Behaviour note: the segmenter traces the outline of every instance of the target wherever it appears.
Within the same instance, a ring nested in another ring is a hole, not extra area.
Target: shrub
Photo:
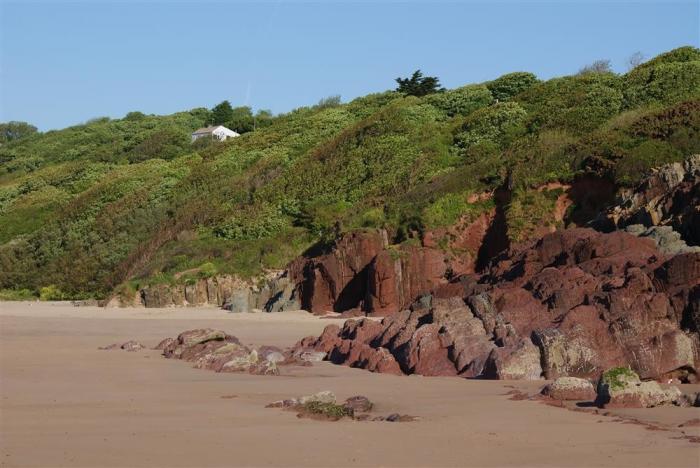
[[[379,228],[383,227],[386,221],[384,211],[383,209],[378,207],[379,208],[372,208],[366,211],[361,215],[360,220],[360,226],[367,228]]]
[[[608,370],[602,374],[599,384],[607,385],[611,390],[622,390],[631,382],[639,382],[640,379],[637,373],[628,367],[617,367]]]
[[[667,63],[663,62],[653,66],[642,66],[638,67],[626,75],[624,93],[626,107],[631,108],[652,103],[673,104],[687,99],[700,97],[700,59],[695,61]]]
[[[527,113],[521,106],[513,102],[505,102],[475,112],[465,121],[460,131],[455,137],[456,145],[464,151],[473,145],[489,142],[503,148],[509,144],[512,139],[524,132]]]
[[[607,59],[601,59],[593,62],[593,63],[586,65],[579,70],[578,74],[582,75],[594,73],[612,73],[611,61]]]
[[[143,141],[134,147],[127,156],[130,162],[139,162],[154,158],[169,160],[185,153],[190,145],[190,138],[186,133],[174,128],[169,128],[156,131],[147,136]]]
[[[523,189],[520,189],[515,191],[506,211],[506,219],[508,227],[508,235],[512,242],[519,242],[528,239],[539,229],[554,225],[553,213],[557,197],[561,194],[560,190],[543,191]]]
[[[493,97],[487,87],[482,85],[472,85],[444,92],[428,95],[424,101],[443,111],[449,117],[453,117],[457,115],[461,115],[465,116],[480,108],[485,107],[493,102]]]
[[[614,115],[621,111],[623,99],[619,78],[612,74],[604,73],[591,73],[577,76],[558,78],[534,85],[518,96],[517,101],[521,103],[531,116],[529,126],[531,130],[536,131],[547,128],[562,128],[578,135],[594,130]]]
[[[0,301],[24,301],[33,300],[37,299],[36,293],[29,289],[0,289]]]
[[[430,228],[442,227],[452,225],[458,220],[460,216],[468,210],[468,204],[466,200],[465,194],[455,193],[450,193],[440,198],[434,203],[425,209],[424,214],[425,225]]]
[[[55,285],[49,285],[39,289],[39,299],[42,301],[56,301],[65,300],[68,296],[63,292]]]
[[[622,185],[631,186],[637,184],[649,172],[651,168],[667,163],[682,160],[684,155],[674,148],[668,142],[649,140],[644,142],[630,150],[627,154],[618,161],[615,167],[615,176],[616,182]]]
[[[320,99],[318,103],[313,107],[319,110],[327,108],[336,107],[341,104],[341,95],[333,95]]]
[[[37,129],[36,127],[25,122],[13,121],[4,123],[0,123],[0,144],[6,143],[26,138],[37,133]]]
[[[207,262],[202,264],[199,268],[199,276],[202,278],[209,278],[215,276],[218,272],[217,266],[210,262]]]
[[[127,113],[125,117],[124,118],[125,120],[134,121],[140,121],[146,118],[146,116],[144,113],[137,111],[133,111],[128,113]]]
[[[303,409],[308,413],[327,417],[331,419],[340,419],[344,417],[351,417],[352,413],[351,410],[344,406],[333,403],[326,403],[318,401],[311,401],[303,404]]]
[[[514,72],[502,76],[486,84],[486,86],[496,100],[501,101],[505,101],[509,100],[515,96],[528,89],[539,81],[534,74],[527,72]]]

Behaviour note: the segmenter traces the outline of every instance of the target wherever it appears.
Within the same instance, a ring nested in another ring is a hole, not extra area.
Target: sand
[[[662,431],[608,417],[556,408],[533,401],[511,401],[505,395],[513,386],[535,392],[542,384],[380,375],[323,362],[310,368],[285,368],[281,377],[215,373],[191,368],[188,363],[164,359],[156,352],[97,351],[97,347],[134,338],[150,346],[187,328],[218,327],[238,336],[244,343],[289,346],[302,336],[319,333],[330,322],[304,313],[260,314],[229,314],[216,309],[103,309],[62,304],[0,303],[0,466],[167,467],[280,466],[696,466],[700,465],[700,445],[684,439],[677,422],[700,417],[700,409],[664,408],[631,411],[631,416],[655,421]],[[420,417],[419,421],[407,423],[339,421],[331,422],[297,419],[293,413],[264,407],[270,401],[330,389],[342,398],[361,393],[375,402],[377,414],[402,413]]]

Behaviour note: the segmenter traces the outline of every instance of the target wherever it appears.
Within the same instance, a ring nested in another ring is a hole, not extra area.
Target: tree
[[[227,126],[227,127],[241,134],[252,131],[254,128],[254,120],[251,107],[246,106],[242,106],[231,109],[231,118],[223,124]]]
[[[0,123],[0,144],[1,144],[27,137],[37,132],[37,128],[34,126],[26,122],[16,121],[12,121],[4,123]]]
[[[225,100],[213,108],[210,123],[214,125],[222,125],[228,123],[234,116],[233,108],[228,100]]]
[[[256,112],[254,119],[254,128],[263,128],[268,126],[272,124],[273,115],[270,110],[261,109]]]
[[[341,95],[333,95],[320,99],[319,102],[314,107],[317,109],[322,109],[339,106],[341,103]]]
[[[583,67],[579,70],[578,75],[583,75],[593,73],[612,73],[611,61],[607,59],[601,59],[595,61],[592,63]]]
[[[134,111],[127,113],[125,117],[124,118],[125,120],[134,121],[138,121],[142,120],[146,118],[146,115],[141,112],[137,111]]]
[[[643,63],[645,58],[643,54],[641,52],[637,51],[628,58],[627,62],[628,70],[631,70],[630,71],[634,69]]]
[[[416,70],[410,78],[397,78],[395,80],[398,84],[396,91],[408,95],[417,96],[419,97],[438,92],[444,91],[444,89],[440,86],[439,79],[435,77],[424,76],[420,70]]]

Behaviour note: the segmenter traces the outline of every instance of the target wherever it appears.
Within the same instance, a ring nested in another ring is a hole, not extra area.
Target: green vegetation
[[[434,77],[424,76],[420,70],[416,70],[410,78],[398,78],[395,80],[398,84],[396,91],[405,95],[421,97],[430,94],[442,91],[438,78]]]
[[[25,122],[11,121],[6,123],[0,123],[0,144],[2,144],[28,137],[36,133],[37,132],[37,128]]]
[[[626,387],[628,383],[635,382],[639,382],[639,377],[630,367],[618,367],[607,370],[601,377],[601,383],[608,386],[612,390],[622,390]]]
[[[58,131],[37,133],[29,125],[4,124],[10,131],[0,145],[0,297],[82,298],[103,297],[116,289],[126,296],[143,284],[192,280],[217,274],[257,275],[265,268],[281,268],[310,247],[327,244],[346,231],[368,228],[386,228],[393,243],[419,243],[426,230],[450,226],[496,208],[493,199],[470,203],[470,195],[493,192],[496,188],[510,188],[510,202],[503,206],[510,240],[523,240],[540,228],[553,225],[552,210],[561,191],[540,189],[545,183],[570,181],[583,174],[594,174],[626,187],[635,184],[652,166],[682,159],[700,150],[700,50],[687,46],[640,64],[623,76],[603,70],[541,81],[526,71],[508,74],[487,82],[442,91],[436,78],[416,75],[399,82],[399,89],[362,97],[343,104],[336,95],[279,116],[225,103],[162,117],[132,111],[122,119],[98,119]],[[243,134],[225,142],[200,140],[190,143],[191,131],[213,123],[222,123]]]
[[[326,403],[318,401],[311,401],[304,404],[303,407],[304,412],[311,414],[324,416],[330,419],[337,420],[346,417],[352,417],[352,412],[344,406],[333,403]]]

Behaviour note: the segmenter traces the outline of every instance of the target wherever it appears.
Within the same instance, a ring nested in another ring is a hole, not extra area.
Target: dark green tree
[[[255,117],[255,128],[263,128],[268,126],[272,124],[273,118],[273,113],[269,110],[261,109],[256,112]]]
[[[225,125],[233,119],[234,115],[234,111],[229,101],[226,100],[215,106],[212,110],[210,123],[214,125]]]
[[[226,122],[222,123],[229,128],[241,134],[252,131],[254,128],[254,120],[251,108],[247,106],[242,106],[231,109],[231,117]]]
[[[419,97],[438,92],[442,92],[444,90],[441,86],[437,77],[424,76],[420,70],[416,70],[410,78],[396,78],[396,82],[398,83],[397,91],[406,95],[418,96]]]
[[[37,132],[37,128],[25,122],[14,121],[4,123],[0,123],[0,144],[6,143],[15,140],[29,136]]]

